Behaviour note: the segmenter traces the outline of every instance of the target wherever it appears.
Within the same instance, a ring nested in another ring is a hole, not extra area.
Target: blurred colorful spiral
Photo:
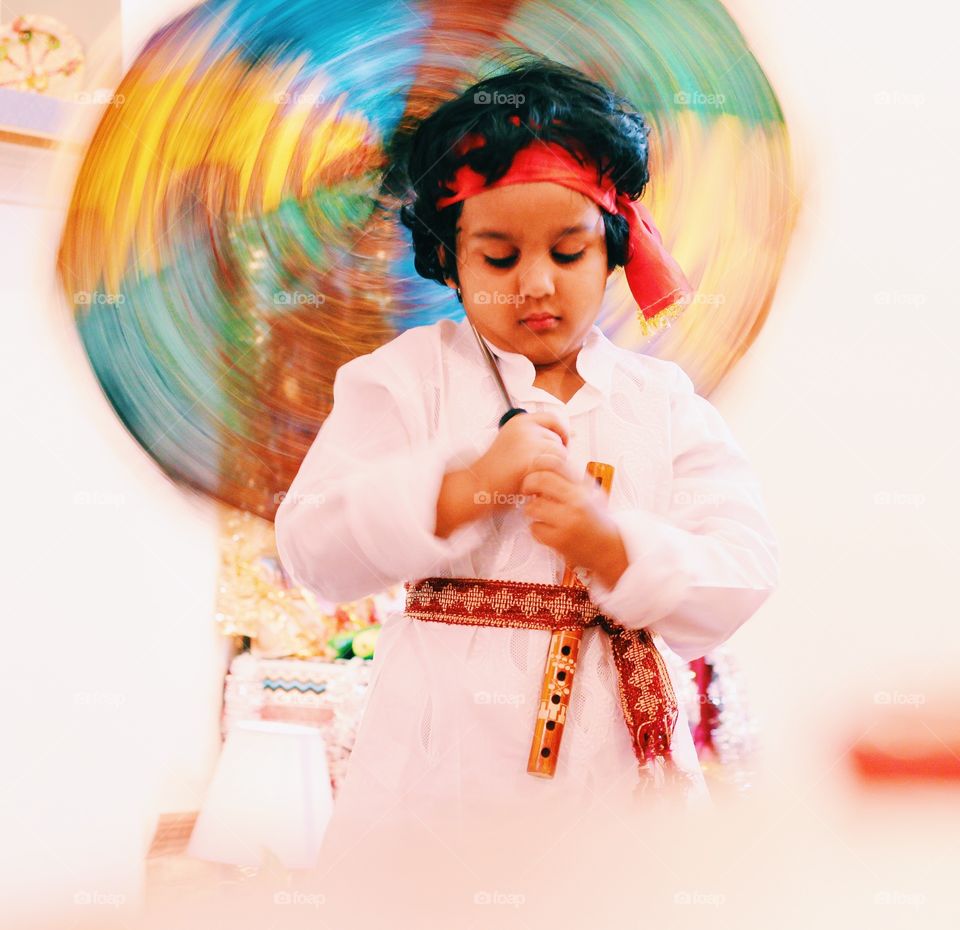
[[[578,68],[628,97],[651,122],[651,183],[644,197],[669,248],[698,290],[696,301],[668,330],[644,337],[622,272],[612,279],[599,323],[613,342],[679,361],[706,395],[751,344],[767,314],[796,215],[789,137],[777,99],[737,26],[720,4],[709,0],[492,0],[488,3],[357,0],[350,4],[312,0],[210,0],[171,22],[149,39],[105,109],[77,177],[58,257],[58,273],[96,377],[127,429],[172,479],[229,504],[270,519],[328,411],[336,368],[414,326],[463,315],[451,291],[418,277],[389,176],[391,142],[441,102],[504,65],[515,50],[530,50]]]

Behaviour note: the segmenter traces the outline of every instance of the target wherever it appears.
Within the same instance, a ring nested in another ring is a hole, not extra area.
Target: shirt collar
[[[606,338],[599,326],[594,324],[586,335],[576,361],[577,371],[587,384],[601,396],[606,397],[610,392],[615,361],[613,344]],[[497,360],[501,376],[514,401],[519,404],[531,400],[540,400],[550,396],[542,389],[533,385],[536,371],[532,362],[522,353],[509,352],[494,345],[481,336]],[[470,330],[470,322],[465,318],[461,324]],[[470,333],[477,352],[476,338]]]

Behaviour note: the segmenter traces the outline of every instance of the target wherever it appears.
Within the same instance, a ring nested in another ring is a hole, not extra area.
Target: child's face
[[[582,194],[552,182],[531,182],[490,189],[464,200],[457,235],[457,265],[465,311],[482,336],[501,349],[526,355],[535,364],[549,364],[577,352],[599,314],[608,274],[604,224],[598,206]],[[544,324],[534,321],[537,316],[551,316]]]

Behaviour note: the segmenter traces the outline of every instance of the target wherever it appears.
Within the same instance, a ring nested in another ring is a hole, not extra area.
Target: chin
[[[529,345],[522,351],[533,364],[538,365],[548,364],[556,362],[565,357],[568,353],[566,346],[555,347],[543,345],[542,342],[537,342],[536,345]]]

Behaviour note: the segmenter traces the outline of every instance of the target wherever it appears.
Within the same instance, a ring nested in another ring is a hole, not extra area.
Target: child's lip
[[[535,321],[549,319],[559,319],[559,317],[550,313],[537,313],[539,314],[530,315],[522,319],[521,322]]]

